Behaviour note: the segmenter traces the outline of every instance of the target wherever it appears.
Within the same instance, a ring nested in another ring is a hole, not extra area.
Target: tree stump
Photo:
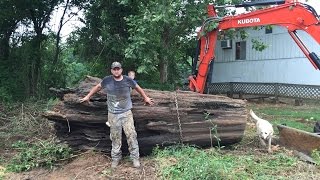
[[[246,101],[233,99],[227,97],[205,94],[201,94],[188,91],[173,91],[175,92],[151,90],[145,89],[146,94],[155,100],[155,106],[145,106],[139,94],[133,90],[132,95],[133,107],[132,111],[134,117],[136,130],[138,135],[138,140],[141,154],[149,154],[154,147],[158,146],[162,147],[180,143],[195,145],[201,147],[206,147],[215,146],[219,144],[224,146],[236,143],[242,140],[245,128],[247,116],[246,107]],[[110,152],[111,148],[111,141],[109,137],[109,128],[105,123],[107,120],[107,111],[106,94],[102,91],[94,95],[91,99],[90,103],[80,103],[79,99],[85,96],[90,90],[94,86],[101,81],[101,79],[88,76],[77,88],[65,90],[61,89],[53,89],[61,99],[59,103],[55,105],[51,111],[47,111],[44,115],[47,119],[55,123],[56,135],[62,141],[68,144],[73,148],[82,150],[87,149],[93,149]],[[125,136],[123,133],[123,152],[127,153],[127,145]]]

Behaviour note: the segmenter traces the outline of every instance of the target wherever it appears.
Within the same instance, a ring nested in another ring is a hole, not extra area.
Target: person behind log
[[[90,97],[102,89],[106,91],[107,95],[108,115],[108,120],[110,124],[110,138],[112,142],[112,148],[111,152],[112,162],[111,167],[113,168],[117,167],[122,157],[121,147],[122,145],[122,129],[123,129],[127,138],[130,154],[130,158],[132,159],[134,167],[138,168],[140,167],[139,154],[139,149],[136,130],[135,131],[133,116],[131,110],[132,106],[132,102],[130,94],[130,88],[135,89],[144,99],[145,103],[152,105],[154,104],[153,100],[146,95],[144,91],[137,83],[127,76],[121,74],[123,70],[121,64],[118,62],[113,62],[111,66],[111,71],[112,75],[104,77],[102,81],[90,90],[90,91],[84,98],[80,99],[80,102],[89,102]]]
[[[135,81],[136,83],[137,81],[135,79],[135,71],[130,70],[128,73],[128,77],[129,77]]]

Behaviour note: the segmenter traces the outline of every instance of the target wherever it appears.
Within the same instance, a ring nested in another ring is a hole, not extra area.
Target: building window
[[[241,42],[236,42],[236,49],[235,47],[236,51],[236,60],[245,60],[246,58],[246,41],[239,41]]]
[[[265,34],[271,34],[272,32],[272,28],[273,30],[272,26],[266,26],[265,29]]]

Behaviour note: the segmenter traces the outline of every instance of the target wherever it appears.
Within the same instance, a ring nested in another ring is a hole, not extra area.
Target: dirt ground
[[[142,157],[141,160],[142,167],[138,169],[132,167],[132,162],[128,159],[123,159],[120,164],[119,167],[114,170],[110,168],[111,164],[111,160],[109,156],[99,152],[88,151],[74,157],[67,162],[51,170],[41,169],[36,169],[28,172],[7,174],[3,179],[14,180],[48,180],[46,179],[55,180],[76,180],[99,179],[144,179],[148,180],[159,179],[157,175],[157,164],[152,158],[146,157]],[[257,148],[257,142],[254,138],[255,126],[252,122],[248,121],[244,137],[242,143],[235,145],[233,150],[226,150],[225,153],[239,154],[240,155],[245,153],[262,154],[266,153]],[[315,166],[299,160],[299,167],[296,174],[291,178],[288,176],[289,179],[317,179],[320,174],[320,169]],[[288,153],[292,153],[292,151],[284,149],[283,147],[273,146],[273,151],[284,151]],[[3,167],[0,166],[0,172]],[[1,173],[0,178],[1,180]]]
[[[101,153],[90,151],[88,151],[76,157],[70,162],[52,170],[38,169],[33,170],[28,172],[20,173],[12,173],[7,175],[4,179],[13,180],[43,180],[47,179],[54,180],[81,180],[96,179],[94,180],[103,179],[152,179],[156,179],[156,171],[155,162],[147,158],[141,158],[141,168],[139,169],[132,167],[132,162],[128,159],[122,160],[118,167],[114,170],[110,169],[111,163],[111,158]]]
[[[109,179],[148,180],[161,179],[157,174],[157,164],[152,158],[146,157],[141,157],[141,169],[132,168],[132,163],[128,158],[124,158],[116,169],[112,170],[111,168],[111,158],[100,152],[88,151],[71,158],[69,162],[65,162],[52,170],[40,169],[35,169],[31,171],[20,173],[11,173],[6,175],[4,179],[9,180],[74,180]],[[254,154],[255,156],[262,157],[267,154],[266,150],[259,147],[258,139],[253,136],[252,134],[254,126],[251,122],[248,122],[247,127],[248,127],[244,137],[241,143],[236,145],[231,149],[225,149],[220,153],[225,154],[236,154],[240,156],[247,154]],[[320,174],[320,169],[316,166],[303,161],[299,161],[297,167],[296,172],[283,172],[280,174],[289,178],[287,179],[312,180],[317,180]],[[294,152],[293,151],[277,145],[273,145],[272,148],[274,153],[285,153],[291,156]]]
[[[141,157],[141,169],[132,168],[132,162],[128,159],[123,159],[117,168],[113,170],[110,168],[111,164],[111,158],[99,152],[88,151],[75,157],[71,160],[51,170],[41,169],[35,169],[31,171],[20,173],[14,173],[6,174],[4,179],[9,180],[90,180],[114,179],[139,180],[150,180],[161,179],[157,174],[157,166],[155,161],[147,157]],[[299,160],[297,167],[296,172],[282,172],[281,175],[289,178],[287,179],[312,180],[317,180],[320,174],[320,169],[316,166]],[[238,154],[239,156],[250,153],[261,157],[267,154],[265,150],[257,148],[257,141],[251,139],[246,137],[244,140],[245,144],[240,145],[234,150],[225,150],[221,153],[230,154]],[[274,153],[280,152],[284,152],[291,155],[294,151],[277,146],[273,146]]]

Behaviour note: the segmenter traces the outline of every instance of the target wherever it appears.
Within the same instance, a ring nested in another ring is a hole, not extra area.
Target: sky
[[[314,7],[313,8],[317,11],[318,15],[320,15],[320,0],[307,0],[307,2],[304,0],[302,1],[300,2],[302,2],[310,5]]]
[[[66,39],[70,34],[73,31],[79,27],[82,27],[86,25],[81,22],[80,22],[79,18],[83,17],[83,11],[79,11],[78,8],[72,8],[71,10],[67,11],[68,14],[66,14],[64,19],[66,20],[64,21],[68,20],[62,28],[61,33],[62,41],[65,41]],[[53,13],[51,17],[52,17],[52,21],[49,24],[54,32],[57,32],[59,28],[60,20],[63,14],[63,11],[64,9],[60,7],[55,11]],[[72,12],[77,12],[78,15],[68,17],[68,15]]]
[[[68,37],[70,33],[76,29],[78,27],[83,27],[84,25],[83,23],[78,20],[78,18],[83,16],[83,12],[81,11],[80,11],[77,16],[72,17],[63,27],[61,33],[62,39],[63,41]],[[59,26],[59,22],[63,12],[63,10],[61,7],[54,12],[52,16],[53,20],[50,24],[50,25],[56,33],[57,31]],[[310,5],[317,11],[318,15],[320,15],[320,0],[301,0],[299,1]],[[78,9],[74,8],[71,11],[76,12],[78,12]],[[70,14],[70,10],[69,12]]]

